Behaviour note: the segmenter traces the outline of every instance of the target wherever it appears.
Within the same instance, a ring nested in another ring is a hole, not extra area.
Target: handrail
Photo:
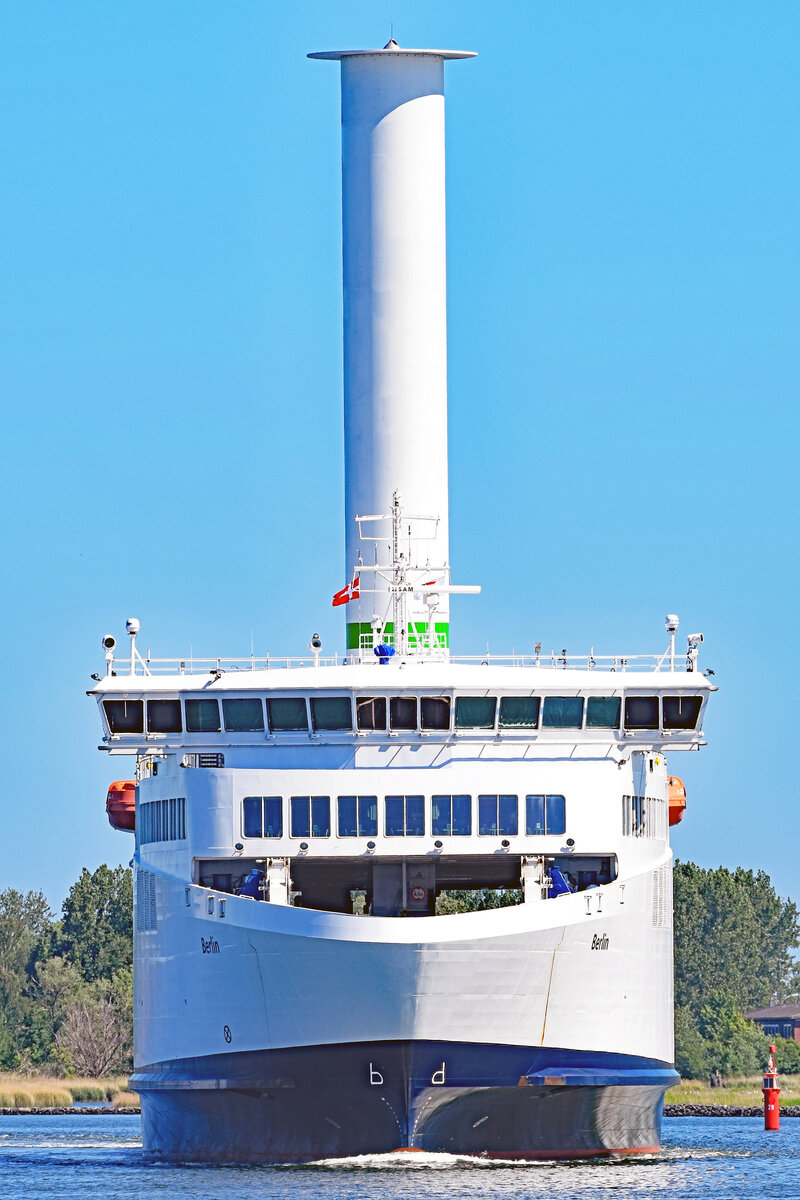
[[[133,662],[128,658],[108,658],[107,675],[142,677],[148,675],[209,675],[218,677],[223,674],[246,673],[269,670],[361,665],[381,666],[379,660],[371,654],[355,651],[343,659],[337,654],[329,656],[297,656],[275,657],[269,654],[259,656],[200,658],[192,656],[187,658],[168,658],[137,655]],[[453,655],[437,657],[435,661],[466,665],[485,665],[571,671],[605,671],[615,673],[650,673],[671,672],[669,654],[653,655],[568,655],[554,652],[547,654],[513,654]],[[406,662],[424,662],[433,659],[424,654],[408,654]],[[685,665],[677,666],[678,670],[697,671],[696,661],[687,656]]]

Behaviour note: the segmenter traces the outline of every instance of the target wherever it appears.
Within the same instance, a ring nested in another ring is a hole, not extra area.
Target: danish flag
[[[351,600],[359,598],[360,592],[359,593],[360,576],[356,576],[350,584],[334,594],[332,601],[332,607],[348,604]]]

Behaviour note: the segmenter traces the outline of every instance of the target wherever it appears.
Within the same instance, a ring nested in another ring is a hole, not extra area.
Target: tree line
[[[130,868],[103,866],[91,873],[85,868],[65,898],[60,918],[51,911],[41,891],[20,892],[12,888],[0,892],[0,1070],[76,1074],[97,1078],[130,1071],[132,1064],[132,885]]]
[[[132,1069],[132,885],[130,868],[101,866],[94,873],[84,869],[65,899],[60,917],[53,914],[41,892],[0,891],[0,1070],[55,1072],[99,1077]],[[800,925],[795,904],[778,896],[766,873],[722,868],[708,871],[688,862],[676,862],[674,880],[676,1067],[684,1077],[703,1078],[718,1070],[724,1076],[759,1073],[765,1064],[769,1040],[743,1013],[800,992],[800,966],[793,953],[800,945]],[[438,897],[437,913],[449,913],[519,903],[519,891],[482,889],[478,891],[449,891]],[[800,1072],[800,1043],[778,1039],[778,1067],[785,1073]]]

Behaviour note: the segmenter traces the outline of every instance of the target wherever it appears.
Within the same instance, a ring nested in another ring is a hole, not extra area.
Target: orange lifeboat
[[[110,786],[107,796],[106,807],[109,822],[114,829],[133,832],[135,828],[135,805],[136,785],[135,781],[127,780],[113,782]]]
[[[686,809],[686,789],[681,779],[675,776],[668,776],[669,825],[674,826],[682,820]]]

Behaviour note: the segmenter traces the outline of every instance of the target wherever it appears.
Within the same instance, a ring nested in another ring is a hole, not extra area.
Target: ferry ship
[[[305,654],[289,659],[158,659],[137,649],[138,620],[128,620],[129,650],[119,654],[112,634],[103,639],[107,669],[89,693],[99,704],[104,752],[135,756],[135,778],[114,782],[106,805],[113,826],[134,831],[135,1069],[131,1085],[140,1093],[145,1153],[167,1161],[288,1162],[412,1149],[514,1159],[624,1155],[657,1150],[664,1092],[674,1079],[670,825],[684,814],[685,792],[666,764],[669,752],[702,747],[705,708],[714,686],[698,664],[700,633],[676,649],[678,618],[670,614],[662,654],[578,658],[532,646],[525,655],[458,657],[450,653],[449,597],[479,589],[451,582],[448,547],[444,151],[444,66],[468,52],[402,49],[392,40],[382,49],[309,55],[340,62],[342,91],[346,575],[333,600],[347,615],[343,652],[327,657],[315,634]],[[453,903],[453,891],[474,899],[471,907]]]

